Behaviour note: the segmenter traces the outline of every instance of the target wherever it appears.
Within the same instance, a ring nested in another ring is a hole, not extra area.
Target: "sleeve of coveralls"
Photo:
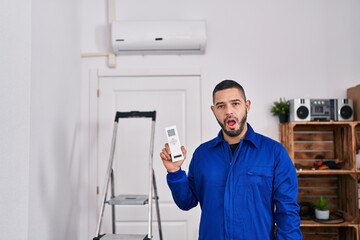
[[[191,190],[189,185],[189,181],[186,175],[185,171],[184,171],[180,169],[176,172],[168,172],[167,177],[167,182],[170,189],[172,193],[173,198],[176,204],[180,209],[184,210],[188,210],[196,206],[197,206],[198,202],[196,198],[194,196]]]
[[[276,240],[298,240],[302,239],[302,235],[300,229],[300,225],[299,206],[297,202],[298,192],[298,184],[296,172],[295,168],[288,154],[285,149],[281,147],[277,160],[275,167],[274,194],[274,200],[276,205],[275,216],[274,216],[277,229]]]

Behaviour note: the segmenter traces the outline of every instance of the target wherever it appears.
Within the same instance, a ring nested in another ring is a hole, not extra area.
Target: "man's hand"
[[[168,172],[174,172],[178,171],[186,158],[186,150],[184,146],[181,146],[181,149],[184,156],[184,160],[180,160],[175,162],[172,162],[170,149],[168,143],[166,143],[160,154],[161,159],[164,165]]]

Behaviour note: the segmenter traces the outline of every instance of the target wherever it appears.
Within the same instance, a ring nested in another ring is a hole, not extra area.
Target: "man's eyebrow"
[[[232,103],[237,102],[241,102],[241,99],[231,99],[233,100],[228,101]],[[225,103],[223,102],[218,102],[214,104],[216,105],[214,106],[217,106]]]
[[[225,103],[223,102],[218,102],[214,104],[216,105],[214,106],[217,106]]]

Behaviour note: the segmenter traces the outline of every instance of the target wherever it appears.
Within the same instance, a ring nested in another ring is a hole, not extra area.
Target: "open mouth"
[[[230,119],[226,121],[228,127],[232,128],[236,125],[236,121],[234,119]]]

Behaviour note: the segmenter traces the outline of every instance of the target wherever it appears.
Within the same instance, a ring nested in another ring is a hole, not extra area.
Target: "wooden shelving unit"
[[[280,141],[287,150],[297,170],[299,187],[298,203],[312,203],[321,195],[326,196],[329,200],[329,207],[332,212],[341,212],[345,217],[343,222],[339,223],[331,223],[333,222],[322,223],[312,220],[302,220],[301,225],[304,240],[308,239],[317,240],[325,239],[336,240],[359,240],[360,217],[359,210],[358,182],[360,178],[360,169],[357,169],[356,160],[356,152],[360,147],[360,121],[353,122],[295,122],[283,123],[279,125],[280,137]],[[325,162],[329,169],[319,169],[314,162],[321,161]]]

